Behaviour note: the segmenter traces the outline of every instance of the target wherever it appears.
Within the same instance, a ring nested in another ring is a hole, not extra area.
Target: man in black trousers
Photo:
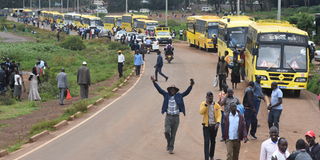
[[[155,81],[158,81],[158,73],[166,79],[167,82],[168,78],[168,77],[162,73],[163,61],[163,57],[162,59],[161,53],[159,50],[157,53],[158,57],[157,55],[157,61],[155,67],[154,65],[155,71]]]

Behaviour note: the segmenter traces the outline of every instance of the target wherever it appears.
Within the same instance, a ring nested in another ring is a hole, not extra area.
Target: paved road
[[[22,158],[24,160],[71,160],[75,159],[80,160],[152,160],[162,160],[166,159],[177,160],[198,160],[203,159],[203,142],[201,121],[202,117],[198,114],[199,104],[205,97],[205,93],[210,90],[217,93],[217,89],[211,88],[211,84],[214,74],[215,76],[216,55],[206,53],[195,49],[191,49],[184,44],[180,44],[175,46],[175,58],[172,64],[165,64],[163,71],[170,77],[167,83],[160,77],[159,85],[165,88],[174,83],[182,91],[186,89],[189,84],[189,78],[194,78],[196,83],[193,90],[185,99],[187,113],[186,117],[181,115],[180,124],[177,134],[175,149],[175,154],[169,155],[166,151],[165,139],[163,134],[164,128],[164,116],[160,114],[162,98],[155,90],[149,78],[154,72],[153,67],[156,57],[154,53],[146,56],[146,71],[137,85],[126,95],[89,121],[77,128],[36,151]],[[302,137],[304,132],[308,129],[315,129],[316,133],[320,133],[317,122],[320,122],[319,111],[316,107],[316,103],[303,92],[302,96],[298,99],[290,98],[285,98],[284,103],[285,109],[282,116],[280,125],[281,129],[281,136],[289,138],[290,147],[292,151],[296,139]],[[261,126],[258,130],[258,140],[254,140],[242,145],[241,152],[241,159],[258,159],[261,141],[267,138],[267,124],[266,123],[267,111],[262,107],[266,104],[262,104],[261,114],[259,116]],[[217,142],[216,151],[216,158],[225,159],[226,150],[223,142]],[[236,91],[236,95],[242,99],[242,93],[245,84],[241,84],[239,89]],[[217,140],[219,141],[220,131]]]

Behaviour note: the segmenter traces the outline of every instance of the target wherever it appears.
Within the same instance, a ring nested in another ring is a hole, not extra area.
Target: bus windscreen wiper
[[[296,72],[296,71],[287,61],[287,65],[294,71],[295,74]]]

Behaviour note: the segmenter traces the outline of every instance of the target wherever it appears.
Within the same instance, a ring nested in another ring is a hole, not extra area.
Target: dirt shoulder
[[[33,38],[29,37],[14,35],[16,34],[5,32],[0,32],[0,42],[12,43],[23,42],[29,42],[36,41]]]

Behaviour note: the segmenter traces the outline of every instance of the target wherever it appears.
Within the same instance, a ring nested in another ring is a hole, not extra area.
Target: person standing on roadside
[[[118,69],[119,77],[120,79],[123,75],[123,68],[125,60],[124,54],[123,56],[121,49],[120,51],[119,49],[118,54]]]
[[[284,138],[279,138],[278,143],[278,147],[276,151],[272,154],[272,156],[271,160],[287,160],[287,158],[288,158],[290,154],[288,150],[287,151],[288,147],[288,143],[286,139]]]
[[[269,129],[269,134],[270,138],[266,140],[261,144],[260,159],[261,160],[271,160],[272,155],[277,149],[277,145],[279,137],[279,131],[277,127],[273,126]]]
[[[165,137],[167,141],[167,148],[166,146],[167,151],[171,154],[173,154],[175,138],[176,134],[179,124],[179,115],[181,111],[185,116],[185,107],[183,99],[186,96],[190,93],[194,84],[194,80],[190,78],[190,85],[187,89],[187,90],[181,93],[180,93],[178,88],[173,85],[167,88],[167,91],[163,90],[156,82],[154,77],[152,76],[151,75],[151,79],[153,83],[153,84],[157,90],[164,98],[161,111],[162,114],[166,113],[165,122]]]
[[[218,101],[217,99],[218,104],[222,104],[221,103],[226,96],[227,98],[227,94],[228,86],[225,84],[223,87],[223,91],[221,91],[218,95]],[[220,125],[221,123],[221,140],[219,141],[223,141],[224,123],[224,105],[221,105],[221,114],[222,116],[221,121]]]
[[[246,127],[244,117],[237,110],[237,105],[233,102],[230,107],[230,113],[228,113],[225,117],[225,127],[224,140],[226,141],[227,151],[227,160],[238,160],[239,158],[240,149],[241,145],[241,142],[243,139],[245,144],[248,141]]]
[[[6,74],[3,68],[5,67],[1,64],[0,69],[0,95],[4,93],[5,92],[6,82]]]
[[[236,89],[237,88],[237,84],[240,83],[240,64],[236,58],[234,58],[233,61],[233,63],[231,75],[232,89]]]
[[[66,72],[65,74],[65,70],[66,69],[62,68],[60,73],[58,74],[56,80],[57,78],[58,87],[60,92],[59,93],[59,103],[60,105],[64,105],[65,93],[68,87],[67,76]]]
[[[222,87],[225,83],[226,85],[226,79],[228,72],[228,66],[225,60],[225,58],[226,57],[222,56],[219,61],[217,65],[216,77],[220,76],[219,77],[219,91],[222,91]]]
[[[305,141],[303,139],[299,139],[298,141],[297,139],[296,146],[296,151],[291,154],[290,155],[287,159],[288,160],[312,160],[311,156],[307,153],[306,149],[307,145]]]
[[[260,106],[261,100],[261,99],[265,100],[264,95],[262,91],[261,82],[261,76],[256,76],[256,82],[254,82],[254,89],[253,87],[254,93],[254,98],[255,112],[252,120],[251,121],[251,127],[250,134],[253,138],[257,139],[256,134],[258,124],[258,120],[257,118]]]
[[[13,71],[15,72],[14,77],[14,94],[13,94],[15,98],[19,101],[21,101],[22,90],[22,86],[24,85],[22,78],[22,76],[20,75],[18,70]]]
[[[158,73],[166,79],[166,81],[168,80],[168,76],[164,75],[162,72],[163,63],[163,59],[161,55],[161,53],[159,50],[157,53],[158,57],[157,55],[157,61],[155,67],[154,65],[155,71],[155,81],[158,81]]]
[[[82,66],[78,69],[77,78],[77,83],[79,84],[80,88],[80,93],[81,99],[89,98],[88,97],[89,91],[89,87],[91,84],[90,70],[89,69],[87,66],[87,62],[85,61],[83,61]]]
[[[213,160],[214,156],[216,140],[217,133],[221,120],[221,108],[219,104],[213,101],[213,93],[211,92],[207,92],[206,97],[206,101],[203,101],[200,105],[200,109],[199,111],[202,116],[203,114],[203,124],[202,122],[203,127],[204,145],[204,154],[205,160]]]
[[[135,53],[134,58],[134,62],[135,68],[136,76],[139,76],[140,75],[141,65],[143,65],[143,60],[142,56],[139,51],[136,50]]]
[[[278,87],[278,86],[277,82],[272,82],[271,86],[272,90],[271,98],[271,102],[268,107],[269,112],[268,119],[268,124],[270,129],[272,126],[276,126],[280,131],[279,127],[279,123],[282,110],[283,109],[282,104],[283,93]]]
[[[309,146],[309,148],[307,150],[310,155],[311,156],[313,160],[320,160],[320,146],[319,144],[315,142],[316,135],[315,135],[314,131],[311,130],[309,131],[305,134],[306,141],[308,142]]]
[[[252,120],[256,111],[255,109],[254,102],[254,93],[253,89],[254,85],[254,82],[250,81],[247,88],[245,90],[243,100],[243,104],[245,109],[244,116],[246,123],[246,127],[247,131],[249,131]]]

